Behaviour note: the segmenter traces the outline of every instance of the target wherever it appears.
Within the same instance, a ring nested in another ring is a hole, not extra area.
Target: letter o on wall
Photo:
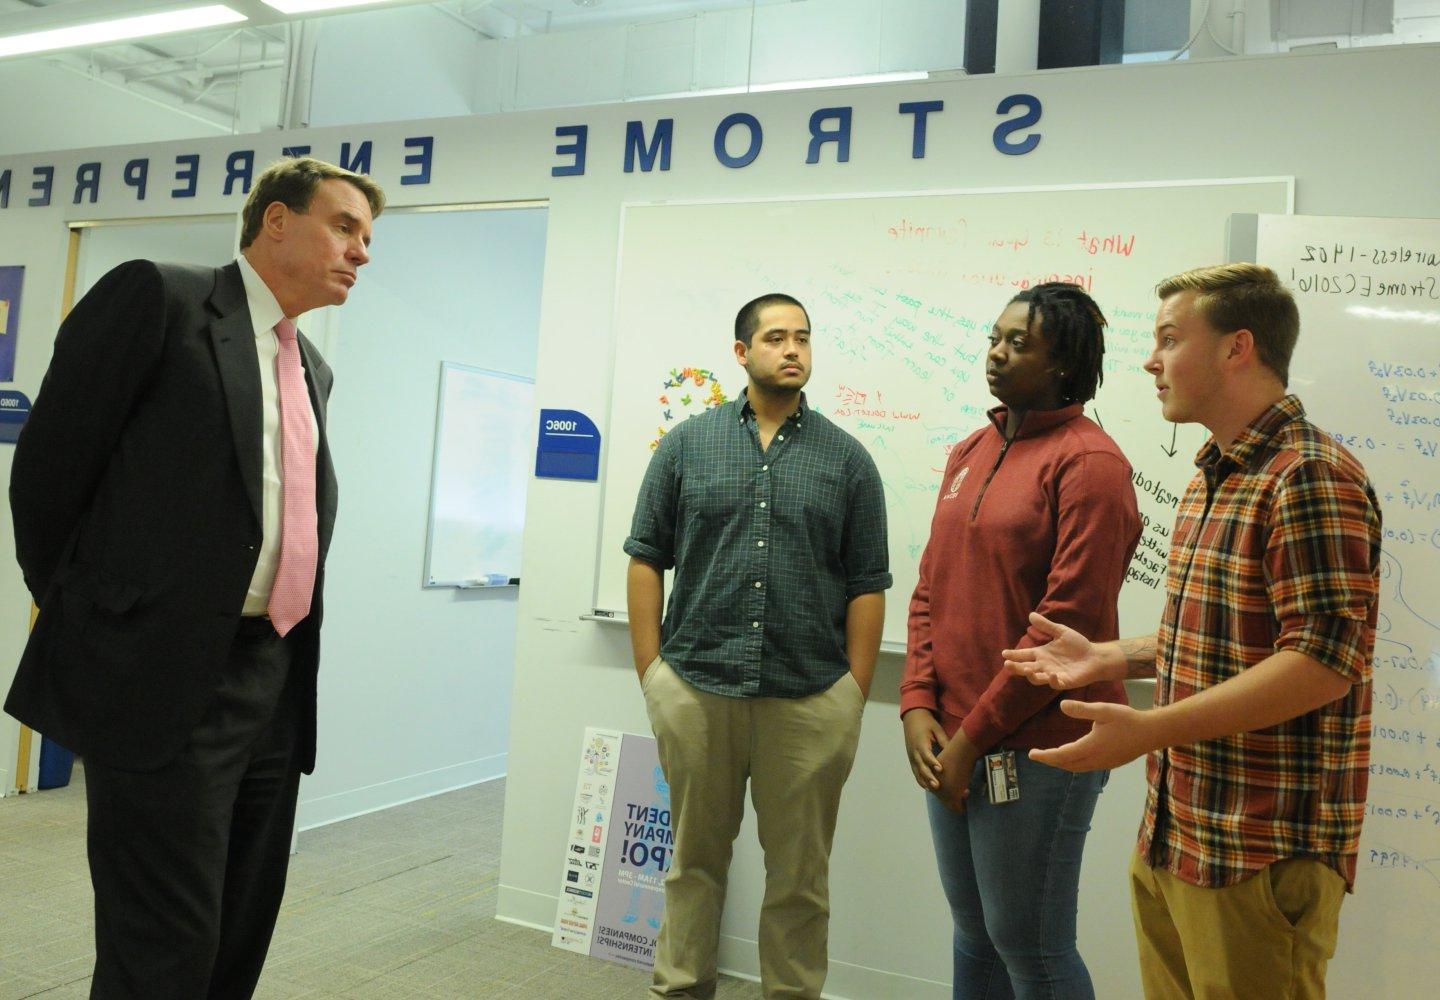
[[[717,126],[714,138],[714,149],[717,160],[723,165],[730,168],[743,168],[753,162],[759,154],[763,141],[763,131],[759,121],[752,114],[738,112],[727,116]],[[744,125],[750,132],[750,141],[748,149],[739,156],[731,156],[727,150],[727,139],[730,132],[736,125]]]

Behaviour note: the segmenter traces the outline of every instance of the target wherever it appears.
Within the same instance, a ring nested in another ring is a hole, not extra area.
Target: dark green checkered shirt
[[[662,626],[662,655],[683,679],[701,690],[730,697],[802,697],[827,689],[849,669],[844,639],[847,604],[856,596],[890,588],[884,490],[873,460],[856,439],[807,407],[804,399],[762,453],[755,415],[744,393],[740,398],[683,421],[660,440],[641,486],[625,553],[675,573]]]

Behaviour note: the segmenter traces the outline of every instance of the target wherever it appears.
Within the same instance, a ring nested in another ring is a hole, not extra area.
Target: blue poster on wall
[[[0,266],[0,381],[7,382],[14,379],[15,355],[19,321],[21,292],[24,272],[24,266]]]
[[[598,429],[590,418],[578,411],[563,409],[541,409],[535,471],[536,477],[592,481],[597,481],[601,438]]]
[[[30,400],[23,393],[13,390],[0,390],[0,443],[15,443],[24,424],[27,420],[31,409]]]

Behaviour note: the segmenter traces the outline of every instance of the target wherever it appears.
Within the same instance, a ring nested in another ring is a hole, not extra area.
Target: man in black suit
[[[278,163],[259,175],[244,207],[240,258],[221,269],[132,261],[113,269],[77,304],[58,332],[52,360],[15,451],[10,488],[18,561],[40,611],[5,706],[9,713],[84,758],[97,951],[91,998],[245,998],[255,990],[283,894],[299,777],[314,768],[315,701],[324,559],[333,527],[337,490],[324,433],[332,371],[291,321],[312,308],[343,303],[368,255],[372,220],[383,208],[383,194],[373,180],[303,157]]]

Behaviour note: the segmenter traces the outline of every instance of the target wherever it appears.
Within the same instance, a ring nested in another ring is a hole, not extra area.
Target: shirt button
[[[764,540],[758,540],[757,543],[757,547],[764,547],[765,543]]]
[[[762,471],[768,471],[769,466],[766,464],[762,466]]]
[[[758,621],[752,621],[752,628],[756,628],[760,627],[760,622]]]
[[[754,584],[754,588],[762,588],[764,582],[756,580]]]
[[[767,506],[767,502],[765,501],[760,501],[759,505],[761,508],[765,508]]]
[[[784,440],[784,435],[777,435],[778,439],[782,441]]]

